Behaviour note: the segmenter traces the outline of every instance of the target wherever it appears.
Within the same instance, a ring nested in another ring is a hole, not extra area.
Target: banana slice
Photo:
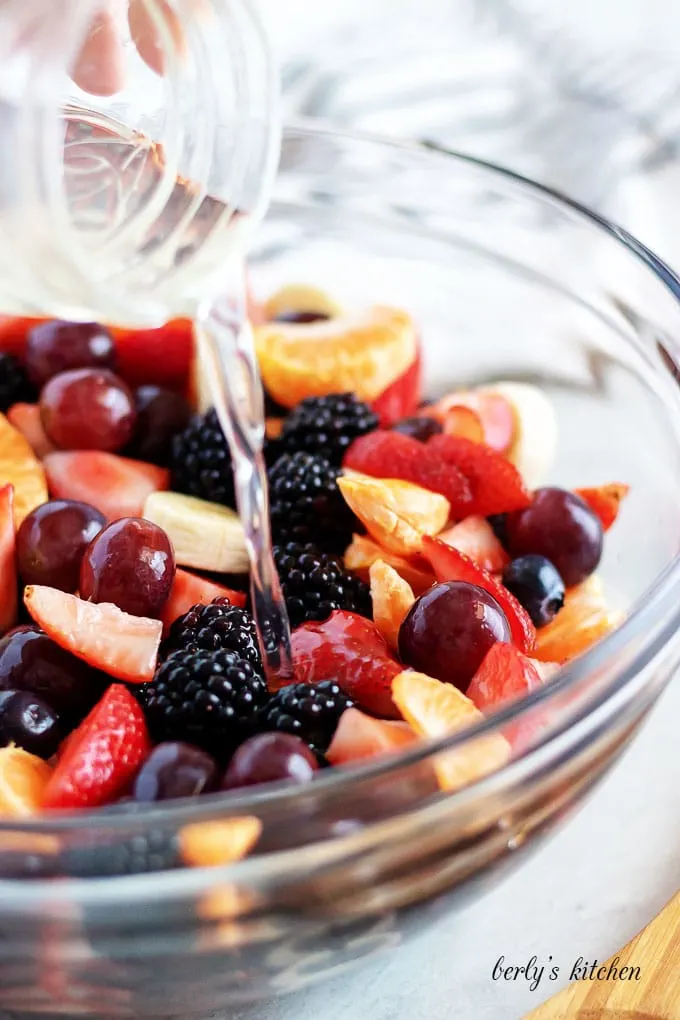
[[[154,492],[148,496],[144,505],[143,516],[164,529],[173,544],[176,560],[179,565],[221,573],[246,573],[249,568],[244,529],[236,512],[223,506],[178,493],[170,492]]]
[[[263,310],[267,319],[274,319],[279,315],[289,312],[316,312],[333,317],[341,316],[344,310],[331,296],[321,289],[311,285],[303,284],[289,284],[279,289],[264,302]]]
[[[509,460],[515,465],[529,488],[534,489],[543,484],[554,463],[557,441],[557,419],[552,402],[540,388],[530,384],[510,381],[500,381],[486,388],[487,392],[497,393],[511,404],[515,414],[516,430],[512,445],[507,455]]]

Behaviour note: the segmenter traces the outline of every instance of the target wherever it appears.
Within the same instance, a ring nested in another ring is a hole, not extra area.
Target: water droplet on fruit
[[[145,519],[128,517],[115,521],[103,530],[87,548],[82,561],[80,575],[80,597],[99,603],[113,603],[125,612],[138,616],[157,617],[169,596],[175,573],[174,551],[167,535],[160,527]]]
[[[511,638],[510,626],[500,604],[484,589],[466,582],[449,581],[435,585],[416,600],[401,626],[399,636],[399,651],[403,662],[414,669],[436,679],[453,684],[464,692],[491,646],[499,641],[508,642]]]

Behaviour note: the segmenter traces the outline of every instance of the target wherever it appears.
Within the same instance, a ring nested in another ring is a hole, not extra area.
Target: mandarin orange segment
[[[255,346],[265,390],[279,403],[290,408],[306,398],[335,392],[352,391],[361,399],[371,401],[377,397],[411,365],[417,354],[417,337],[413,322],[407,313],[394,308],[375,306],[363,314],[333,318],[308,324],[267,323],[255,329]]]
[[[482,720],[483,716],[470,699],[455,687],[421,673],[405,670],[392,680],[392,697],[404,718],[419,735],[437,739],[464,729]],[[447,790],[458,789],[502,767],[510,759],[510,746],[507,740],[498,733],[476,739],[472,745],[437,755],[433,765],[441,788]]]
[[[374,539],[388,550],[404,557],[421,551],[423,535],[436,535],[445,527],[449,516],[450,504],[445,497],[414,484],[397,479],[379,479],[352,472],[338,478],[338,485],[346,502]]]
[[[368,715],[353,707],[344,711],[326,754],[328,761],[335,766],[344,765],[385,754],[394,753],[413,743],[418,739],[412,728],[405,721],[383,720]]]
[[[362,535],[354,534],[350,544],[345,551],[344,562],[346,568],[361,577],[364,581],[368,581],[370,568],[376,560],[382,560],[390,565],[411,587],[415,595],[420,595],[435,583],[435,577],[424,561],[421,567],[417,561],[407,559],[382,547],[372,539]]]
[[[244,857],[252,848],[260,837],[263,825],[256,816],[244,816],[213,821],[193,823],[183,827],[179,835],[181,858],[188,867],[209,867],[229,864]]]
[[[416,599],[411,587],[397,572],[392,566],[380,559],[375,561],[370,568],[369,575],[374,620],[376,627],[393,651],[397,649],[399,630],[402,622]]]
[[[0,748],[0,818],[24,818],[32,816],[40,811],[44,792],[52,772],[51,767],[40,758],[14,746]]]
[[[14,509],[15,521],[17,528],[26,516],[36,507],[48,500],[48,490],[44,470],[28,442],[20,432],[10,424],[6,416],[0,413],[0,486],[11,484],[14,489]]]
[[[532,654],[536,659],[546,662],[565,662],[578,656],[621,623],[625,614],[612,609],[607,603],[600,580],[595,574],[581,584],[567,591],[564,605],[551,622],[537,631],[537,642]]]

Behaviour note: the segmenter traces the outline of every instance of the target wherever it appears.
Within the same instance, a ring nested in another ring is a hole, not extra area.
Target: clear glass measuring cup
[[[249,0],[136,0],[135,17],[147,19],[156,44],[151,68],[133,42],[127,0],[6,0],[0,6],[0,228],[0,307],[4,312],[98,319],[121,324],[159,324],[175,315],[192,315],[200,301],[217,293],[224,284],[225,263],[264,208],[278,154],[275,75],[258,18]],[[122,44],[119,64],[122,88],[103,98],[81,90],[73,81],[73,70],[83,46],[98,29],[103,7],[114,17]]]

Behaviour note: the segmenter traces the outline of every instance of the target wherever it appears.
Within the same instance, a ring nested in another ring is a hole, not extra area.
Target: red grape
[[[41,387],[55,375],[71,369],[93,367],[114,369],[116,355],[113,337],[108,329],[94,322],[82,323],[53,320],[36,325],[28,331],[26,339],[25,362],[30,377],[36,386]]]
[[[507,515],[506,524],[507,543],[512,555],[516,557],[531,553],[546,557],[554,565],[567,588],[580,583],[594,571],[600,561],[603,545],[603,530],[600,520],[581,498],[571,492],[557,488],[544,488],[536,491],[531,505],[524,509]]]
[[[83,368],[65,372],[53,377],[43,388],[40,400],[41,417],[45,431],[54,444],[64,449],[84,449],[117,452],[130,440],[134,430],[136,415],[132,393],[124,382],[108,370]]]
[[[225,772],[221,786],[224,791],[246,786],[258,785],[266,783],[286,781],[299,784],[309,782],[318,768],[317,759],[306,743],[296,736],[279,732],[258,734],[248,739],[238,748]]]
[[[81,566],[79,588],[81,597],[99,603],[113,603],[126,612],[138,616],[155,617],[160,613],[170,593],[175,572],[174,552],[169,538],[161,528],[146,519],[127,517],[111,523],[91,542],[84,555]]]
[[[392,430],[418,440],[424,443],[433,435],[439,434],[443,431],[443,427],[437,419],[431,416],[416,416],[418,415],[402,419],[392,426]]]
[[[131,457],[162,466],[168,466],[170,460],[173,437],[187,426],[192,416],[192,410],[185,398],[173,391],[156,386],[150,385],[139,387],[135,392],[136,422],[135,431],[126,453]]]
[[[83,661],[61,648],[40,630],[25,628],[6,635],[0,642],[0,690],[20,690],[40,695],[63,717],[73,724],[78,723],[100,698],[109,680]]]
[[[155,747],[137,775],[133,789],[133,799],[138,802],[153,802],[175,798],[195,796],[212,790],[217,786],[218,771],[216,762],[208,753],[190,744],[179,742],[164,742]]]
[[[507,618],[497,600],[482,588],[466,582],[450,581],[435,585],[416,600],[403,622],[399,634],[399,654],[405,664],[436,679],[454,684],[464,692],[491,646],[499,641],[508,642],[512,639]]]
[[[72,593],[78,591],[80,567],[85,549],[106,523],[104,515],[87,503],[65,500],[53,500],[39,506],[24,519],[17,533],[16,540],[17,565],[22,581],[26,584],[41,584]]]

